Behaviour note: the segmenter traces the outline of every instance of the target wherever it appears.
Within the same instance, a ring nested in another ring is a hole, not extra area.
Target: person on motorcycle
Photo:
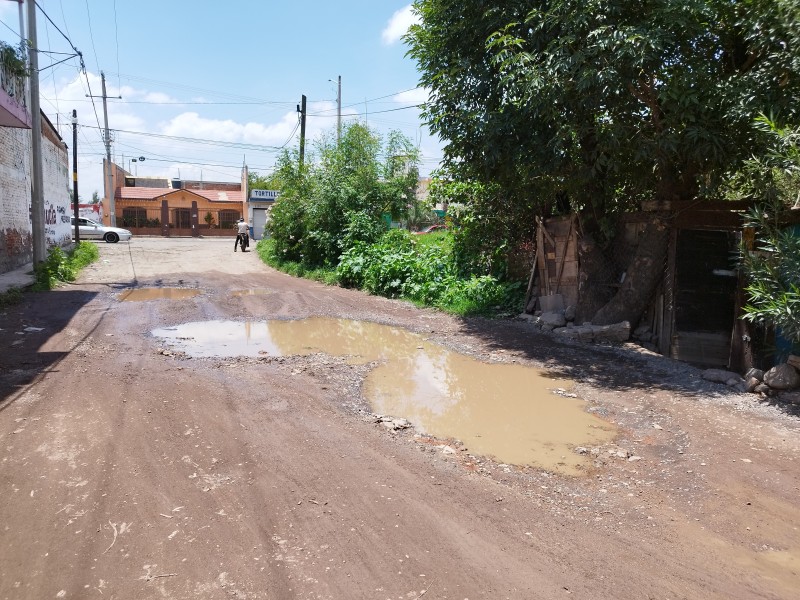
[[[247,223],[243,218],[239,218],[237,225],[237,234],[234,247],[234,251],[237,252],[237,246],[241,245],[242,251],[245,252],[249,244],[249,227]]]

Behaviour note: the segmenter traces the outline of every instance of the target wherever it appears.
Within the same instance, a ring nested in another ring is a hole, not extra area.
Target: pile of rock
[[[702,376],[705,380],[725,384],[740,391],[759,394],[769,397],[774,397],[778,396],[780,400],[800,405],[800,361],[800,357],[791,354],[786,362],[775,366],[765,372],[758,369],[750,369],[743,378],[736,373],[718,369],[709,369],[703,372]]]
[[[524,313],[519,317],[528,321],[544,331],[551,331],[556,334],[584,342],[609,343],[621,343],[627,341],[631,334],[631,327],[628,321],[607,325],[597,325],[587,322],[579,325],[574,322],[576,310],[574,306],[567,306],[564,310],[538,311],[532,315]]]

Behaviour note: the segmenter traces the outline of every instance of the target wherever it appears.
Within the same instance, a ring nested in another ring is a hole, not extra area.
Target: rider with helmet
[[[237,234],[234,247],[235,253],[237,250],[237,246],[241,245],[242,251],[246,251],[246,250],[249,245],[249,227],[247,223],[243,218],[240,218],[237,223]]]

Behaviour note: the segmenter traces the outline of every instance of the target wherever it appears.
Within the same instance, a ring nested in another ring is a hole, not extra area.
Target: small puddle
[[[166,299],[173,300],[177,300],[189,298],[199,295],[201,291],[197,289],[179,288],[139,288],[122,292],[119,296],[119,301],[144,301]]]
[[[272,294],[272,290],[267,289],[263,288],[257,288],[253,289],[235,290],[230,294],[234,297],[256,296]]]
[[[537,369],[514,364],[488,364],[450,350],[406,330],[368,322],[322,318],[300,320],[256,322],[218,321],[187,323],[174,327],[153,330],[153,335],[164,339],[194,357],[256,356],[266,354],[276,356],[306,355],[319,352],[344,357],[357,365],[381,360],[364,381],[364,394],[375,412],[406,418],[420,431],[441,438],[456,438],[464,442],[471,454],[492,456],[501,462],[520,465],[531,464],[570,475],[581,474],[591,462],[573,451],[575,447],[597,445],[611,441],[616,433],[613,426],[585,410],[585,401],[553,393],[573,386],[569,380],[554,378]]]

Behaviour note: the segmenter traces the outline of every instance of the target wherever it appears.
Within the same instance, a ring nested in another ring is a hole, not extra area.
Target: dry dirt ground
[[[136,239],[129,243],[99,244],[101,259],[72,284],[46,294],[26,293],[24,303],[0,313],[0,598],[7,599],[407,599],[792,599],[800,597],[800,420],[790,411],[700,380],[698,370],[633,349],[563,344],[519,321],[463,320],[398,302],[291,278],[263,266],[255,253],[232,253],[232,240]],[[267,360],[193,359],[161,351],[152,329],[200,320],[296,319],[316,315],[361,319],[422,332],[441,344],[487,361],[514,361],[571,376],[588,408],[621,429],[613,445],[594,456],[591,473],[574,479],[527,466],[499,465],[490,458],[442,452],[441,443],[409,430],[393,432],[376,423],[359,392],[366,368],[315,356]],[[202,294],[182,301],[120,302],[119,294],[130,287],[198,288]],[[231,292],[245,288],[268,289],[268,294],[239,297]]]

